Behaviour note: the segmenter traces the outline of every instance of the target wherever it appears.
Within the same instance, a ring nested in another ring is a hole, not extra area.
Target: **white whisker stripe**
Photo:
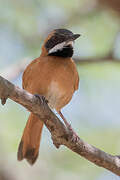
[[[62,50],[64,46],[66,43],[67,42],[63,42],[61,43],[60,43],[55,46],[51,49],[49,50],[49,54],[52,53],[59,51],[57,50]]]

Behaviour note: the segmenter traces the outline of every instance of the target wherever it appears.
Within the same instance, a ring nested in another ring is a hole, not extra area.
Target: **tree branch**
[[[7,80],[3,78],[0,75],[0,99],[2,100],[2,104],[5,104],[7,98],[9,98],[28,109],[31,113],[32,112],[38,116],[44,123],[50,132],[52,137],[53,143],[58,149],[60,145],[64,145],[73,151],[90,161],[97,165],[107,169],[116,174],[120,176],[120,161],[119,156],[114,156],[104,152],[93,146],[83,141],[82,139],[78,137],[76,141],[72,139],[73,134],[71,134],[71,133],[59,119],[51,110],[47,104],[46,100],[41,96],[41,98],[37,98],[37,97],[20,88],[15,86]]]

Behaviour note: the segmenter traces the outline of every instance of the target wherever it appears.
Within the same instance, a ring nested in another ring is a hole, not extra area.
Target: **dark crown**
[[[55,28],[54,33],[48,40],[45,44],[45,47],[47,50],[48,51],[58,44],[62,43],[63,42],[70,41],[68,40],[73,40],[77,39],[80,35],[78,34],[74,34],[70,31],[66,29],[56,29]],[[61,50],[58,50],[57,52],[49,54],[50,56],[71,57],[73,54],[73,47],[69,46],[66,46],[65,49]]]
[[[65,41],[69,39],[69,37],[73,35],[74,34],[70,31],[65,29],[57,29],[53,30],[55,31],[54,35],[46,42],[45,46],[47,50],[51,49],[52,48],[56,45]]]

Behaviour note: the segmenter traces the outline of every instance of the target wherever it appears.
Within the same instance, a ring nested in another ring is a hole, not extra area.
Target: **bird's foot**
[[[80,139],[78,135],[76,133],[72,128],[70,124],[67,126],[67,127],[69,131],[72,138],[71,139],[72,142],[76,142]]]
[[[40,100],[41,104],[43,104],[45,103],[43,102],[48,103],[48,99],[47,101],[46,99],[43,95],[35,94],[33,95],[38,98]]]
[[[58,111],[58,113],[63,120],[70,134],[71,140],[71,141],[76,142],[80,139],[76,133],[72,128],[71,126],[67,121],[61,112],[62,111]]]

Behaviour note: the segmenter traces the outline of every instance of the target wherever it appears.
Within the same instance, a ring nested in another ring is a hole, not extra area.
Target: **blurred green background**
[[[56,28],[65,28],[69,29],[75,33],[80,33],[81,37],[76,41],[74,57],[78,70],[80,78],[80,87],[73,97],[72,101],[63,109],[63,113],[83,140],[111,154],[120,154],[120,141],[119,139],[120,133],[120,60],[120,1],[118,0],[60,0],[20,0],[0,0],[0,74],[9,79],[16,85],[21,86],[22,68],[19,73],[16,73],[16,67],[18,67],[24,62],[29,63],[33,59],[39,56],[41,51],[41,46],[46,35],[52,30]],[[29,113],[22,107],[9,100],[8,100],[5,106],[0,106],[0,180],[34,180],[47,179],[58,180],[72,179],[79,180],[117,180],[119,178],[108,171],[98,167],[72,152],[63,146],[58,150],[56,150],[52,143],[48,130],[44,128],[41,145],[39,158],[32,168],[26,161],[18,162],[17,159],[17,149]]]

